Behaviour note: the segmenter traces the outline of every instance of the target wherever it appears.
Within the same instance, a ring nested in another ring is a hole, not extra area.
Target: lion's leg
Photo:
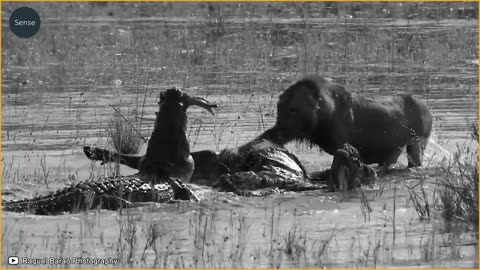
[[[386,152],[385,159],[383,163],[384,166],[385,164],[388,169],[391,165],[393,165],[398,162],[397,161],[402,152],[402,148],[401,147],[397,147],[397,148],[390,149],[390,150]]]
[[[422,138],[418,140],[408,145],[407,144],[408,163],[408,167],[410,168],[420,166],[422,165],[422,160],[424,151],[426,146],[425,139]]]
[[[383,162],[378,162],[381,167],[378,173],[381,176],[385,175],[389,173],[390,173],[393,168],[393,165],[395,165],[399,157],[402,152],[402,147],[399,147],[385,151],[386,154],[384,156]]]

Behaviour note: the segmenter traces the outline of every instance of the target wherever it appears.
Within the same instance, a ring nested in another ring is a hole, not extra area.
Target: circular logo
[[[35,35],[38,31],[40,27],[40,18],[37,12],[33,9],[29,7],[22,7],[15,10],[10,17],[9,22],[10,28],[13,33],[17,36],[21,38],[29,38]]]

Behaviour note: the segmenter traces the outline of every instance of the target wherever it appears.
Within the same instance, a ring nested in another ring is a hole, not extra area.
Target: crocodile
[[[208,150],[194,152],[190,153],[195,161],[195,169],[190,182],[212,186],[221,191],[230,192],[244,196],[261,196],[278,193],[284,191],[299,191],[323,189],[327,188],[331,191],[339,189],[352,189],[362,184],[371,184],[377,178],[376,173],[371,167],[360,162],[358,158],[358,151],[349,144],[345,144],[343,148],[338,150],[334,157],[334,161],[330,169],[309,174],[296,155],[284,147],[262,138],[256,138],[250,142],[237,148],[225,149],[219,152]],[[117,162],[135,169],[141,156],[119,154],[115,152],[95,147],[85,146],[84,153],[90,160],[101,161],[103,165],[108,162]],[[346,181],[353,184],[339,186],[338,183],[345,183]]]
[[[14,201],[2,201],[2,210],[20,212],[31,212],[35,214],[54,214],[99,208],[112,210],[130,206],[138,202],[168,202],[172,200],[183,200],[198,201],[197,197],[182,181],[189,182],[194,170],[194,160],[190,154],[189,143],[185,135],[187,118],[186,111],[189,106],[196,105],[202,107],[213,114],[212,108],[217,106],[202,98],[189,96],[176,87],[165,91],[160,94],[159,109],[150,141],[147,148],[147,152],[138,163],[139,172],[135,175],[115,177],[79,182],[44,196]]]
[[[139,176],[122,176],[99,179],[94,181],[83,181],[74,183],[69,186],[44,196],[38,196],[33,198],[13,201],[2,201],[3,211],[26,212],[38,215],[50,215],[59,214],[67,212],[73,213],[93,209],[102,209],[113,210],[135,206],[138,202],[148,202],[167,203],[176,200],[186,200],[198,202],[198,197],[180,180],[176,178],[168,178],[166,183],[157,184],[153,185],[144,181]]]

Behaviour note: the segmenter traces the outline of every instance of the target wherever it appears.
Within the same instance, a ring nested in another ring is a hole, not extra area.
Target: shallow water
[[[132,123],[147,139],[151,131],[159,91],[172,86],[181,86],[188,94],[201,96],[219,104],[215,117],[197,108],[189,109],[188,133],[192,151],[207,149],[217,150],[245,143],[273,125],[276,115],[276,101],[283,90],[306,73],[321,73],[347,86],[351,92],[370,97],[387,96],[400,92],[410,92],[425,101],[434,114],[434,134],[426,154],[428,168],[419,169],[413,174],[394,176],[383,180],[389,184],[380,198],[377,191],[366,192],[373,210],[369,219],[361,213],[359,194],[312,193],[286,194],[270,198],[240,198],[201,188],[205,198],[201,204],[155,205],[127,210],[122,213],[104,211],[55,217],[37,217],[21,214],[3,213],[3,234],[15,238],[22,234],[22,241],[8,240],[10,247],[4,250],[4,258],[12,252],[39,257],[48,256],[123,257],[123,266],[152,266],[155,256],[149,248],[142,262],[139,247],[130,263],[117,245],[120,227],[128,225],[127,218],[134,218],[138,228],[146,229],[151,224],[160,224],[162,234],[159,266],[209,267],[242,266],[359,266],[448,266],[459,259],[467,266],[474,265],[476,247],[460,246],[457,250],[435,247],[431,253],[422,254],[434,239],[448,242],[448,235],[431,233],[438,223],[420,221],[409,200],[404,180],[425,178],[433,181],[447,158],[469,138],[469,125],[477,121],[478,36],[477,21],[469,19],[419,20],[320,18],[314,14],[305,22],[291,5],[284,9],[291,15],[258,12],[247,15],[225,9],[223,16],[204,8],[191,13],[177,9],[160,17],[138,17],[137,13],[126,19],[103,15],[84,17],[78,14],[63,17],[39,4],[38,9],[49,15],[42,18],[42,29],[32,40],[20,41],[11,35],[4,20],[2,35],[2,122],[3,188],[4,198],[19,198],[45,192],[75,181],[110,173],[112,169],[88,162],[82,151],[82,145],[108,146],[106,130],[114,113],[113,106],[132,119]],[[331,157],[305,145],[289,144],[289,148],[295,152],[310,170],[329,168]],[[300,249],[295,257],[284,250],[289,233],[297,232],[296,239],[306,239],[307,253]],[[396,192],[396,239],[392,235],[393,186],[400,188]],[[329,239],[328,247],[320,253],[322,243]],[[399,167],[407,165],[403,155]],[[123,174],[135,172],[122,167]]]

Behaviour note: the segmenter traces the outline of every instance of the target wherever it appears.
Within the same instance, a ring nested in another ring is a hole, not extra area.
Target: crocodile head
[[[177,106],[181,107],[185,112],[188,107],[195,105],[205,109],[209,111],[213,115],[214,113],[212,109],[217,107],[217,105],[211,103],[205,99],[200,97],[190,96],[181,90],[177,88],[172,88],[160,93],[160,100],[158,103],[160,107],[163,105],[167,104],[171,106]]]

